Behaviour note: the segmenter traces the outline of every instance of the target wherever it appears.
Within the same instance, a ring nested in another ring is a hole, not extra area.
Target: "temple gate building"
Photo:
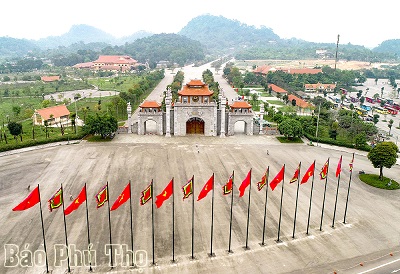
[[[218,136],[222,137],[234,135],[235,131],[235,124],[239,122],[244,125],[244,134],[249,135],[253,135],[253,131],[260,133],[259,128],[254,128],[254,121],[255,115],[250,104],[245,101],[236,101],[227,107],[227,100],[221,90],[217,101],[212,98],[214,92],[210,90],[208,86],[200,80],[196,79],[189,81],[178,93],[179,99],[172,103],[172,94],[170,89],[166,90],[165,103],[165,111],[162,110],[161,104],[155,101],[144,101],[139,107],[137,126],[137,134],[143,135],[148,133],[146,129],[149,122],[156,126],[155,134],[168,137],[175,136],[184,136],[190,134],[197,134],[207,136]],[[128,133],[134,132],[130,105],[128,102]]]

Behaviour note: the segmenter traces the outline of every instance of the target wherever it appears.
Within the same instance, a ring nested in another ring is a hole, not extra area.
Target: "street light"
[[[317,147],[318,145],[318,139],[319,141],[318,136],[318,128],[319,124],[320,110],[321,104],[320,102],[319,107],[317,121],[316,135],[317,141]]]

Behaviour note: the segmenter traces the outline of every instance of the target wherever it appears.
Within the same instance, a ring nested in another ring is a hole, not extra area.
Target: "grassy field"
[[[377,188],[392,190],[396,189],[400,189],[400,187],[399,183],[392,179],[384,176],[382,181],[379,179],[379,175],[375,174],[360,174],[359,176],[360,180],[369,185],[373,186]]]

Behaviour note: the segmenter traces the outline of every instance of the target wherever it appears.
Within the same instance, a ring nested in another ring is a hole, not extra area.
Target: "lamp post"
[[[317,124],[316,133],[317,143],[317,147],[318,145],[318,128],[319,124],[320,110],[321,104],[320,102],[318,111]]]

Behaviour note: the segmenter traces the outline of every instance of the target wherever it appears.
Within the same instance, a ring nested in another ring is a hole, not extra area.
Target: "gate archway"
[[[186,123],[186,134],[204,134],[204,124],[205,124],[203,119],[196,117],[192,117],[194,118],[190,118]]]

